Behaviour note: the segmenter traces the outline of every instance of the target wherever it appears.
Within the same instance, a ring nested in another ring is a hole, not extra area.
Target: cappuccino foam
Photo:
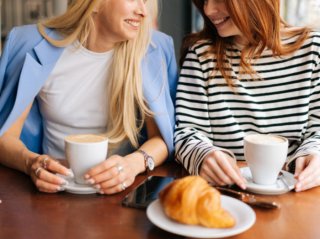
[[[252,135],[246,136],[246,140],[253,143],[258,144],[272,145],[273,144],[285,143],[286,141],[285,139],[279,136],[273,135],[253,134],[255,135]]]
[[[69,135],[64,139],[70,142],[81,143],[94,143],[101,142],[106,140],[106,138],[102,136],[91,134],[80,134],[78,135]]]

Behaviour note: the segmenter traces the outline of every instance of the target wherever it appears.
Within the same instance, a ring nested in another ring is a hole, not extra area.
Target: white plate
[[[277,195],[286,193],[294,188],[296,181],[293,174],[290,173],[286,171],[282,171],[283,175],[283,179],[278,179],[276,183],[272,185],[263,185],[257,184],[253,182],[251,172],[248,166],[243,168],[241,168],[241,172],[244,177],[247,181],[246,187],[247,186],[246,190],[252,192],[259,194],[270,195]],[[285,180],[287,184],[287,185],[282,181]]]
[[[64,191],[75,194],[93,194],[97,193],[98,190],[93,187],[89,185],[83,185],[75,183],[74,178],[70,177],[66,177],[62,175],[57,175],[60,177],[66,180],[68,184],[63,186],[65,190]]]
[[[206,238],[219,238],[226,237],[238,234],[250,228],[254,223],[256,218],[255,213],[249,206],[238,200],[227,196],[222,195],[221,198],[222,207],[228,211],[236,220],[236,224],[234,227],[226,229],[218,229],[208,228],[200,226],[182,224],[172,220],[166,216],[163,210],[159,199],[154,201],[148,206],[147,211],[147,216],[152,223],[162,229],[169,232],[187,237]]]

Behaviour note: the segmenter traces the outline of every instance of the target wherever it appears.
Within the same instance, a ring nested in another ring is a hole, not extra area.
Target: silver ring
[[[122,166],[118,164],[116,167],[117,169],[119,175],[124,169],[123,166]]]
[[[35,174],[38,178],[40,174],[40,172],[42,169],[42,167],[38,167],[37,169],[36,167]]]
[[[120,184],[122,192],[123,191],[127,188],[127,185],[124,183],[126,182],[124,182]]]
[[[42,159],[41,162],[41,166],[45,169],[47,169],[48,163],[47,162],[49,159],[49,157],[46,157]]]

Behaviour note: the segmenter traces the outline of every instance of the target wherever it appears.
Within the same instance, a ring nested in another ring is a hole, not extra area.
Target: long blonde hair
[[[144,99],[142,88],[141,62],[146,53],[151,40],[152,21],[157,15],[158,11],[157,6],[157,0],[147,0],[147,6],[148,14],[142,22],[138,35],[135,39],[117,43],[114,49],[114,54],[108,78],[108,98],[109,100],[107,130],[106,134],[109,138],[111,145],[116,145],[122,142],[127,138],[134,147],[138,147],[139,141],[139,134],[145,122],[145,118],[152,115]],[[38,28],[43,37],[56,47],[64,47],[78,39],[82,45],[86,45],[90,33],[94,26],[92,16],[94,9],[96,9],[101,0],[73,0],[69,6],[65,14],[39,23]],[[47,35],[45,28],[49,28],[54,29],[62,35],[64,39],[53,39]]]
[[[240,68],[240,73],[253,75],[255,74],[251,64],[252,59],[259,58],[266,48],[270,49],[274,56],[281,56],[289,54],[299,49],[308,37],[310,32],[310,28],[291,28],[280,16],[280,0],[247,0],[243,1],[233,0],[225,0],[226,7],[234,23],[243,34],[247,38],[248,42],[241,53]],[[215,70],[220,71],[223,77],[231,88],[233,83],[231,78],[226,69],[230,67],[225,59],[226,51],[227,47],[231,47],[234,43],[234,37],[230,37],[226,38],[220,37],[216,29],[208,17],[204,13],[205,0],[192,0],[200,12],[204,20],[204,29],[198,33],[192,34],[186,38],[182,47],[182,56],[180,60],[181,65],[190,46],[201,40],[210,40],[212,44],[208,51],[208,55],[213,55],[217,61],[217,65]],[[281,30],[287,28],[286,37],[298,36],[295,43],[284,45],[282,39]]]

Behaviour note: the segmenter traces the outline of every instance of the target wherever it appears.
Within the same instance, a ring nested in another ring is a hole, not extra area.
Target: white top
[[[261,57],[253,62],[253,68],[259,74],[260,79],[252,80],[250,75],[239,75],[239,66],[241,49],[226,49],[226,60],[231,64],[227,72],[234,80],[234,91],[227,85],[220,72],[211,73],[217,64],[214,58],[203,57],[212,43],[208,42],[199,43],[190,48],[182,67],[177,90],[176,107],[177,122],[175,135],[176,157],[191,174],[197,174],[203,159],[210,152],[214,150],[223,150],[235,155],[237,159],[244,160],[243,143],[244,136],[254,133],[281,135],[289,140],[288,162],[300,156],[320,151],[320,37],[320,33],[313,32],[300,49],[289,56],[273,57],[270,50],[264,51]],[[296,37],[284,39],[287,43],[296,42]]]
[[[98,53],[92,52],[82,46],[77,42],[66,47],[38,96],[41,115],[43,116],[44,132],[43,147],[44,153],[57,158],[64,158],[64,137],[70,134],[93,133],[103,133],[106,131],[107,119],[107,81],[108,73],[113,54],[113,50],[103,53]]]

